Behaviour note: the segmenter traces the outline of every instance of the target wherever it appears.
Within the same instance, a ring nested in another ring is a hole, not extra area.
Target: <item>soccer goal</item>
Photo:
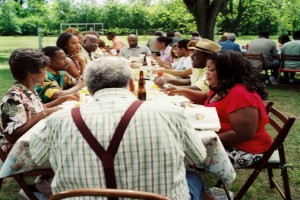
[[[62,33],[65,29],[72,27],[73,28],[75,28],[81,32],[91,31],[95,31],[102,35],[104,34],[104,24],[102,23],[62,23],[61,22],[60,27]]]

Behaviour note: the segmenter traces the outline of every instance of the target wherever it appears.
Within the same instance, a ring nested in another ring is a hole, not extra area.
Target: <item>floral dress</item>
[[[12,134],[17,129],[26,123],[28,119],[45,109],[41,100],[36,93],[31,91],[26,87],[19,83],[17,83],[11,87],[3,98],[0,104],[0,114],[1,118],[0,125],[0,131],[2,128],[2,134],[6,135],[7,134]]]

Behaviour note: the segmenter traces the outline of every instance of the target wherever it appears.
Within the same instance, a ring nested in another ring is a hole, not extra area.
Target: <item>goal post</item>
[[[75,28],[81,32],[94,31],[95,31],[102,35],[104,34],[104,24],[102,23],[62,23],[60,24],[61,34],[65,29],[70,28]]]

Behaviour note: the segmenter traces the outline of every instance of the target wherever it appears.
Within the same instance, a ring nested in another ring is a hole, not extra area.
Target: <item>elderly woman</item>
[[[82,75],[85,68],[87,62],[83,55],[79,53],[81,48],[82,48],[79,40],[77,36],[76,36],[71,33],[66,32],[61,34],[58,38],[56,42],[56,46],[59,47],[64,50],[64,51],[69,59],[68,60],[69,66],[67,70],[68,73],[73,77],[77,79]]]
[[[9,59],[10,69],[14,78],[16,81],[14,85],[10,88],[0,104],[0,113],[1,117],[0,128],[2,123],[3,134],[9,143],[5,143],[1,148],[5,150],[11,147],[10,143],[14,143],[25,133],[39,121],[61,108],[56,106],[69,98],[67,97],[61,98],[44,105],[34,89],[35,85],[43,82],[46,72],[46,67],[49,63],[49,58],[41,52],[30,49],[18,49],[13,51]],[[35,195],[41,199],[44,195],[38,191],[46,191],[47,195],[51,195],[51,189],[49,184],[45,186],[41,180],[36,187],[32,187]],[[26,199],[26,194],[22,191],[19,193]]]
[[[197,103],[203,104],[208,107],[215,107],[217,111],[221,124],[221,129],[218,134],[227,151],[229,157],[235,167],[242,167],[250,165],[258,161],[262,158],[264,152],[268,150],[272,142],[271,138],[265,129],[265,125],[268,124],[268,117],[262,99],[266,98],[267,94],[264,89],[265,85],[260,81],[257,73],[253,71],[251,64],[238,53],[231,51],[222,51],[208,56],[207,65],[208,70],[207,75],[207,82],[210,88],[209,94],[202,92],[190,90],[185,88],[167,89],[167,93],[172,94],[180,93]]]

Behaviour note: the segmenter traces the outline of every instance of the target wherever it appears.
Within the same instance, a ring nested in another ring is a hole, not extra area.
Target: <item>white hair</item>
[[[127,63],[126,59],[117,57],[101,57],[91,62],[86,68],[84,75],[84,79],[86,82],[89,91],[92,95],[99,90],[106,88],[121,88],[126,87],[129,83],[132,76],[132,71],[130,67]]]

